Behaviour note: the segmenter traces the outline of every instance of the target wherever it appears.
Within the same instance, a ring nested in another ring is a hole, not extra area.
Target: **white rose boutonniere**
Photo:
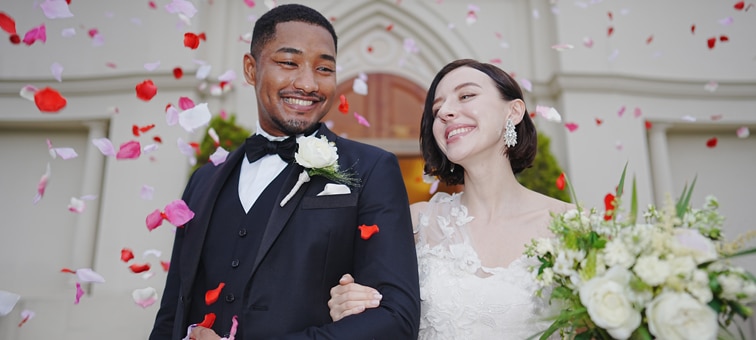
[[[359,180],[353,173],[347,172],[339,171],[337,147],[324,136],[317,137],[311,136],[299,138],[297,141],[298,145],[298,150],[295,154],[295,161],[306,169],[299,176],[298,181],[285,198],[281,201],[280,206],[283,207],[299,189],[304,183],[309,181],[311,176],[322,176],[337,183],[352,186],[358,186]]]

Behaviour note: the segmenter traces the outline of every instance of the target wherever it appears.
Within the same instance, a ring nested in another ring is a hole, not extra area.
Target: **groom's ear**
[[[524,101],[520,99],[514,99],[509,102],[509,113],[508,118],[512,120],[514,125],[516,125],[520,123],[526,111],[526,107]]]
[[[243,56],[243,65],[244,75],[246,82],[250,85],[255,86],[256,82],[256,61],[253,56],[249,52]]]

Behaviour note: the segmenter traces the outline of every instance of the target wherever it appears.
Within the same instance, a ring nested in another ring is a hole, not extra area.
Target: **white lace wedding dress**
[[[538,287],[528,269],[529,265],[535,265],[536,261],[523,256],[505,267],[489,268],[483,267],[472,243],[467,225],[474,218],[467,215],[467,209],[460,202],[461,194],[450,195],[445,193],[437,193],[430,201],[425,211],[421,212],[417,233],[417,253],[419,265],[421,305],[420,339],[526,339],[547,329],[550,323],[541,318],[553,312],[544,299],[535,296],[535,291]]]

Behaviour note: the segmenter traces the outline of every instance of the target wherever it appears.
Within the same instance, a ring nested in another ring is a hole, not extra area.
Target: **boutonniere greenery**
[[[322,176],[336,183],[354,187],[360,185],[360,179],[352,172],[339,170],[337,147],[324,136],[317,137],[313,136],[308,136],[297,139],[298,150],[295,154],[295,161],[300,165],[305,168],[300,174],[297,182],[287,196],[281,201],[280,206],[283,207],[299,189],[304,183],[309,181],[311,176]]]

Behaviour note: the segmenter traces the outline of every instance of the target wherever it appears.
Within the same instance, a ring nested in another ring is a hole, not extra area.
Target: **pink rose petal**
[[[532,92],[532,84],[530,80],[525,78],[520,78],[520,83],[525,90],[529,92]]]
[[[31,45],[38,40],[43,41],[41,42],[46,42],[46,29],[45,24],[40,25],[40,26],[33,28],[27,32],[24,36],[23,42],[27,45]]]
[[[583,45],[588,48],[592,48],[594,44],[594,41],[589,37],[584,37],[583,40]]]
[[[42,198],[45,192],[51,172],[50,168],[50,164],[48,162],[47,166],[46,171],[41,177],[38,184],[37,189],[37,193],[33,200],[34,204],[38,203]]]
[[[642,112],[640,108],[636,107],[634,110],[634,117],[637,118],[641,116],[642,114]]]
[[[190,98],[186,97],[180,97],[178,101],[178,105],[181,110],[187,110],[192,108],[195,107],[195,103]]]
[[[565,127],[570,131],[568,132],[573,132],[578,129],[578,124],[574,123],[565,123]]]
[[[81,289],[81,284],[78,282],[76,282],[76,289],[75,300],[76,301],[73,303],[78,305],[80,301],[80,299],[84,294],[84,292],[82,288]]]
[[[31,85],[27,85],[21,88],[20,93],[19,93],[21,97],[30,101],[34,102],[34,97],[35,93],[39,90],[37,88]]]
[[[216,166],[217,166],[225,162],[229,154],[229,152],[223,148],[222,147],[218,147],[215,152],[211,155],[209,156],[209,160]]]
[[[67,148],[54,148],[55,153],[63,159],[66,160],[76,158],[78,155],[73,148],[69,148],[65,147]]]
[[[121,144],[118,152],[116,155],[116,159],[135,159],[139,157],[141,153],[141,147],[139,142],[132,140]]]
[[[738,138],[748,138],[750,134],[749,128],[744,126],[742,127],[741,127],[736,130],[736,134]]]
[[[151,231],[155,229],[161,225],[162,223],[163,218],[159,209],[156,209],[146,217],[146,225],[149,231]]]
[[[75,213],[79,213],[83,212],[86,206],[84,201],[80,199],[73,197],[72,197],[68,206],[68,210]]]
[[[353,112],[353,114],[355,118],[359,124],[368,127],[370,127],[370,124],[366,118],[356,112]]]
[[[141,199],[146,200],[153,200],[154,190],[156,190],[152,187],[147,185],[143,185],[140,191],[140,195]]]
[[[249,8],[253,8],[255,6],[255,2],[252,0],[244,0],[244,2]]]
[[[111,141],[107,138],[97,138],[92,140],[92,142],[100,151],[104,156],[115,156],[116,154],[114,147]]]
[[[626,110],[626,108],[624,105],[618,110],[617,115],[620,117],[622,117]]]
[[[64,18],[73,17],[73,15],[70,11],[68,4],[65,0],[47,0],[39,5],[43,11],[45,16],[49,19]]]
[[[194,217],[194,212],[190,210],[184,201],[179,199],[168,204],[165,209],[165,215],[167,220],[175,226],[180,227],[184,225]]]

